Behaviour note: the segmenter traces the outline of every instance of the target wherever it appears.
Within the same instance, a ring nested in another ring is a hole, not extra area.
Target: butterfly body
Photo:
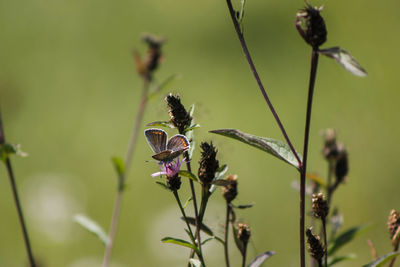
[[[161,162],[166,163],[170,162],[180,155],[185,151],[189,149],[190,145],[188,140],[186,136],[179,134],[175,135],[168,140],[168,135],[164,130],[153,128],[149,129],[146,129],[144,133],[147,141],[154,152],[155,153],[152,157],[157,160]]]

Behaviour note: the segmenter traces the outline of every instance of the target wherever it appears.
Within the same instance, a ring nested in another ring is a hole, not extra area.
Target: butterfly
[[[190,145],[188,140],[186,136],[179,134],[172,136],[167,143],[168,136],[166,132],[161,129],[152,128],[150,129],[146,129],[144,133],[147,141],[152,149],[156,153],[152,157],[156,160],[166,163],[170,162],[174,159],[180,155],[185,151],[189,149]]]

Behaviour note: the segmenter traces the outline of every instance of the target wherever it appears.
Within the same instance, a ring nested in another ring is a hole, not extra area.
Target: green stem
[[[309,135],[311,120],[312,102],[315,82],[318,62],[318,51],[316,48],[312,50],[311,67],[309,85],[307,105],[306,119],[305,128],[304,140],[303,157],[300,178],[300,230],[300,266],[305,267],[305,193],[306,183],[307,161],[308,151]]]
[[[226,213],[225,230],[224,251],[226,266],[226,267],[230,267],[229,259],[228,244],[228,240],[229,226],[230,220],[231,207],[229,202],[227,202]]]
[[[109,234],[108,242],[106,246],[103,262],[103,267],[108,267],[110,262],[112,249],[115,237],[121,206],[122,201],[122,197],[125,181],[131,166],[133,155],[134,150],[136,146],[137,137],[138,135],[147,103],[150,80],[144,78],[143,82],[142,93],[140,102],[136,116],[132,132],[129,143],[127,152],[124,163],[125,167],[124,173],[119,177],[119,181],[118,188],[114,204],[113,212]]]
[[[196,243],[194,236],[189,223],[185,212],[181,202],[177,191],[175,190],[174,189],[173,193],[180,209],[185,222],[186,222],[187,227],[190,234],[190,238],[193,244],[193,245],[197,246]],[[198,255],[200,259],[201,256],[202,255]]]

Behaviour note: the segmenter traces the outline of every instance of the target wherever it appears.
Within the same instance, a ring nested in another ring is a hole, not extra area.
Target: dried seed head
[[[162,58],[162,54],[161,47],[165,40],[162,38],[156,37],[152,35],[146,34],[141,38],[148,46],[147,55],[142,59],[137,51],[134,51],[134,54],[133,54],[138,74],[151,81],[153,72],[157,69]]]
[[[173,176],[167,176],[167,185],[170,190],[175,191],[179,190],[181,185],[181,177],[177,174]]]
[[[312,233],[312,228],[310,228],[306,230],[307,240],[308,246],[308,250],[310,254],[315,260],[320,261],[323,257],[325,253],[325,250],[320,240],[319,236]]]
[[[305,8],[299,11],[296,16],[296,27],[298,31],[304,40],[315,49],[316,49],[326,41],[327,37],[327,32],[324,20],[320,14],[323,7],[313,7],[307,3]]]
[[[183,133],[185,128],[189,126],[190,126],[192,118],[190,116],[181,102],[179,95],[177,95],[169,94],[165,99],[169,108],[169,114],[171,118],[171,123],[178,129],[181,134]]]
[[[392,240],[393,247],[394,246],[396,246],[399,241],[400,237],[400,213],[397,211],[393,209],[390,213],[387,224],[389,233],[390,233],[390,237]]]
[[[227,180],[231,182],[231,183],[227,185],[222,187],[222,194],[226,201],[229,203],[235,199],[238,193],[237,188],[238,183],[237,182],[237,175],[228,175],[226,179]]]
[[[322,152],[324,157],[329,161],[331,160],[335,160],[337,157],[338,153],[337,149],[336,136],[336,130],[334,129],[329,129],[331,128],[324,130],[322,133],[322,135],[324,139],[324,147]]]
[[[345,178],[348,173],[349,169],[348,164],[348,156],[347,151],[344,146],[343,144],[339,143],[337,147],[338,154],[337,157],[335,169],[336,183],[338,184],[344,182]]]
[[[312,197],[312,209],[315,217],[318,218],[325,219],[327,216],[329,212],[329,207],[328,203],[324,198],[323,194],[321,193],[317,194],[313,194]]]
[[[202,181],[203,185],[210,185],[215,176],[215,173],[219,167],[219,163],[217,159],[216,158],[217,151],[215,147],[213,145],[211,141],[211,143],[203,142],[200,146],[202,150],[201,154],[201,158],[199,162],[200,167],[199,165],[198,176],[201,181]]]
[[[247,244],[249,239],[251,235],[250,228],[247,224],[241,223],[239,223],[238,226],[238,230],[237,235],[238,233],[238,239],[242,241],[245,245]]]

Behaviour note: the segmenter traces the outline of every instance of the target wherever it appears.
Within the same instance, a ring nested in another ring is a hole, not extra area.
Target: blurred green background
[[[230,171],[239,175],[239,195],[236,203],[256,203],[254,208],[240,212],[239,217],[250,224],[253,233],[248,259],[265,250],[274,250],[278,252],[264,266],[298,266],[298,193],[289,185],[299,178],[294,168],[260,151],[232,140],[209,134],[209,130],[220,128],[236,128],[257,135],[283,139],[255,83],[234,32],[224,1],[159,1],[49,0],[15,1],[0,0],[0,41],[0,102],[7,141],[21,144],[30,157],[12,159],[35,255],[46,266],[88,267],[101,265],[104,247],[97,239],[74,223],[72,218],[75,213],[85,213],[108,229],[115,195],[116,180],[110,157],[125,155],[140,95],[141,80],[135,72],[131,51],[135,48],[143,54],[146,46],[140,41],[141,33],[148,32],[167,37],[162,65],[156,74],[157,83],[176,73],[180,75],[164,92],[149,103],[144,122],[169,119],[163,98],[167,92],[179,93],[185,106],[196,103],[195,120],[203,126],[196,131],[197,140],[211,140],[218,146],[220,163],[229,163]],[[391,209],[400,209],[399,152],[399,92],[398,49],[400,45],[400,1],[355,0],[351,1],[313,1],[315,5],[326,4],[323,13],[328,29],[327,47],[339,45],[351,52],[370,74],[365,78],[358,78],[347,72],[332,60],[322,57],[320,61],[314,101],[309,164],[309,170],[325,175],[327,166],[321,155],[322,141],[320,130],[329,127],[337,128],[340,141],[344,142],[349,151],[350,167],[347,183],[340,187],[334,198],[334,205],[339,206],[344,216],[344,228],[369,223],[373,225],[372,229],[341,250],[340,254],[356,253],[358,258],[336,266],[360,266],[372,260],[366,239],[372,239],[380,256],[392,250],[385,223]],[[304,1],[247,1],[245,21],[245,35],[259,71],[274,104],[297,149],[301,151],[311,49],[303,41],[294,28],[294,16]],[[114,267],[137,266],[185,266],[189,250],[168,244],[161,244],[160,239],[166,236],[185,237],[179,211],[171,194],[156,185],[150,175],[159,169],[154,162],[148,162],[152,153],[141,134],[125,194],[112,260]],[[0,169],[0,266],[13,267],[24,266],[27,258],[5,168]],[[224,216],[224,202],[218,191],[209,205],[206,221],[217,233],[222,234]],[[205,253],[209,266],[223,266],[222,247],[213,241],[206,246]],[[232,243],[231,247],[233,266],[239,266],[240,258]],[[188,198],[187,181],[182,185],[182,199]],[[192,164],[197,168],[198,147]]]

